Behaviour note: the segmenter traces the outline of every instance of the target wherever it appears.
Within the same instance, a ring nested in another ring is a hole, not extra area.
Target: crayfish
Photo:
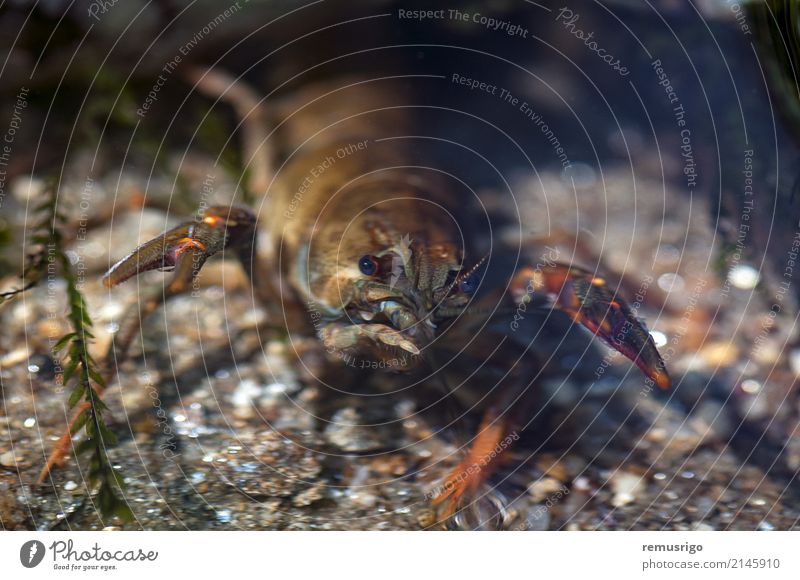
[[[109,288],[150,269],[175,271],[166,289],[139,306],[146,316],[170,297],[189,291],[206,260],[219,253],[236,255],[273,321],[293,333],[315,333],[333,363],[367,368],[413,378],[410,387],[421,390],[445,380],[454,401],[482,414],[478,430],[460,465],[454,469],[433,501],[440,519],[447,519],[473,501],[502,458],[495,450],[511,433],[524,426],[541,361],[513,331],[527,320],[521,313],[532,307],[547,307],[581,325],[635,363],[650,380],[665,389],[671,381],[650,334],[618,292],[600,273],[551,259],[537,260],[535,248],[506,248],[492,236],[492,224],[475,193],[461,180],[431,163],[419,125],[415,110],[407,105],[406,87],[391,79],[352,79],[333,88],[327,85],[309,89],[292,109],[270,108],[250,87],[217,71],[196,69],[189,75],[201,92],[233,104],[245,127],[243,148],[250,165],[247,187],[262,200],[259,208],[213,206],[206,209],[200,217],[171,229],[119,260],[104,277]],[[117,337],[117,349],[126,339]]]

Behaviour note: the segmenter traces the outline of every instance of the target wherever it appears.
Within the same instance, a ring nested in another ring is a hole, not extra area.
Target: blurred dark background
[[[449,18],[422,21],[397,18],[398,9],[432,8],[429,3],[375,1],[304,3],[250,0],[203,35],[202,29],[236,4],[209,1],[27,2],[16,0],[0,9],[3,117],[10,120],[19,89],[29,89],[29,106],[15,140],[6,184],[19,174],[60,171],[79,150],[98,147],[95,172],[114,160],[150,169],[168,147],[194,146],[218,153],[218,135],[227,131],[224,109],[197,125],[207,110],[176,74],[168,74],[155,103],[142,120],[136,114],[164,66],[183,50],[182,63],[214,64],[241,75],[264,90],[290,91],[313,79],[347,73],[463,75],[510,89],[544,113],[555,134],[569,147],[569,157],[599,169],[601,163],[622,162],[654,147],[657,134],[667,181],[686,195],[665,204],[688,202],[692,195],[709,198],[718,235],[730,245],[735,245],[741,211],[743,150],[753,149],[753,176],[757,191],[752,230],[746,245],[747,259],[755,263],[781,261],[797,227],[797,206],[793,199],[798,151],[782,98],[767,94],[777,67],[769,62],[771,37],[750,16],[745,32],[727,3],[658,1],[649,6],[636,2],[574,2],[569,5],[583,31],[593,31],[607,52],[620,56],[631,73],[623,79],[554,21],[562,4],[505,1],[453,3],[447,7],[519,24],[528,38]],[[549,143],[524,123],[507,121],[512,112],[491,96],[433,78],[427,92],[430,99],[475,112],[504,128],[540,168],[558,164]],[[686,111],[697,175],[696,186],[687,188],[680,156],[681,135],[663,87],[658,84],[652,61],[659,59]],[[518,150],[489,130],[491,160],[507,167],[525,166]],[[487,127],[463,122],[463,134],[474,135]],[[237,163],[234,146],[225,159]]]
[[[641,378],[615,363],[604,377],[595,377],[600,351],[589,353],[575,373],[577,386],[559,382],[553,418],[578,406],[576,423],[597,424],[584,438],[577,463],[590,456],[603,466],[587,475],[600,490],[607,485],[606,456],[628,458],[628,445],[636,441],[642,454],[629,463],[634,473],[647,473],[651,504],[609,515],[611,497],[572,487],[578,515],[589,495],[600,504],[580,525],[608,528],[644,526],[659,527],[711,517],[713,528],[754,528],[773,511],[785,513],[784,528],[797,521],[795,481],[800,464],[800,357],[795,320],[800,287],[793,243],[800,230],[800,119],[795,72],[797,26],[788,3],[660,0],[452,2],[440,7],[429,2],[252,0],[183,2],[16,0],[0,9],[0,271],[6,280],[20,271],[31,203],[42,179],[61,178],[65,208],[77,208],[88,183],[103,183],[92,191],[93,220],[131,202],[132,190],[177,216],[195,211],[207,160],[216,160],[234,177],[244,174],[235,114],[225,105],[213,105],[184,81],[179,69],[193,64],[217,67],[244,78],[272,101],[289,96],[313,81],[352,75],[379,76],[412,75],[415,104],[425,107],[426,131],[475,149],[484,159],[478,163],[456,146],[442,151],[477,190],[503,190],[502,175],[520,201],[523,234],[573,249],[578,262],[618,276],[629,296],[635,296],[644,276],[653,276],[641,314],[675,351],[668,362],[677,386],[672,391],[636,399]],[[3,351],[14,351],[20,335],[37,337],[36,316],[20,308],[9,313]],[[175,392],[197,387],[205,370],[194,358],[188,376],[161,387],[165,405],[186,419]],[[217,414],[205,391],[194,402],[207,408],[207,446],[222,446],[226,407]],[[452,81],[454,74],[507,90],[520,100],[516,104]],[[519,110],[521,101],[542,117],[570,161],[566,170],[551,138]],[[224,407],[239,385],[224,374],[208,378]],[[94,275],[132,244],[128,239],[117,248],[98,249]],[[607,65],[576,31],[586,34],[624,66],[624,74]],[[19,368],[0,367],[5,392],[23,384]],[[447,16],[418,19],[399,16],[415,10],[444,10]],[[158,481],[187,483],[163,461]],[[24,392],[6,413],[23,419],[28,401]],[[186,469],[202,471],[205,458],[186,452]],[[193,180],[183,156],[201,155]],[[763,486],[768,502],[754,507],[747,503]],[[90,286],[90,304],[101,304],[106,295]],[[577,360],[563,353],[562,372],[571,372]],[[260,423],[236,434],[244,439],[264,428]],[[506,206],[506,198],[485,195],[487,204]],[[581,517],[566,509],[556,526]],[[296,397],[314,401],[314,388],[308,386]],[[8,437],[25,443],[26,431],[20,427]],[[197,527],[215,519],[198,510]],[[453,8],[469,15],[466,21],[449,16]],[[190,341],[179,354],[197,354]],[[631,395],[616,393],[625,381]],[[308,419],[292,417],[292,428]],[[229,501],[223,487],[216,499]],[[186,502],[191,516],[198,503]]]

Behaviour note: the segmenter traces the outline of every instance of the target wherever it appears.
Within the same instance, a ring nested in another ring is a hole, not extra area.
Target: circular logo
[[[20,560],[23,566],[27,568],[33,568],[40,564],[45,555],[45,546],[41,541],[35,540],[30,540],[23,544],[20,550]]]

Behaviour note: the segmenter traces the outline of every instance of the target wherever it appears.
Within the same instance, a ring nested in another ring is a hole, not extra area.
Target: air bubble
[[[742,289],[752,289],[756,287],[760,279],[760,274],[756,269],[748,265],[736,265],[729,271],[728,280],[733,286]]]
[[[761,389],[762,384],[755,380],[751,379],[747,379],[741,383],[741,388],[745,393],[752,394],[757,394]]]
[[[651,331],[650,334],[653,340],[656,347],[660,347],[665,346],[668,342],[668,337],[663,332],[657,331]]]
[[[659,288],[666,292],[680,292],[684,290],[685,284],[683,277],[676,273],[666,273],[659,276],[658,281],[657,281]]]

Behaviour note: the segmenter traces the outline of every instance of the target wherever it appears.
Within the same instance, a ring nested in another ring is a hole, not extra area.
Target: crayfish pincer
[[[413,135],[418,123],[413,108],[404,108],[406,94],[389,79],[356,81],[332,90],[319,86],[315,97],[288,115],[277,104],[272,111],[247,88],[216,71],[196,71],[192,79],[201,91],[236,100],[235,107],[265,125],[277,127],[272,140],[252,139],[245,157],[261,164],[251,172],[250,190],[261,197],[258,213],[241,207],[209,207],[200,218],[180,225],[139,247],[109,270],[104,281],[110,287],[149,269],[174,269],[166,298],[187,290],[208,258],[223,251],[237,255],[266,308],[279,311],[273,319],[293,333],[315,333],[334,365],[362,359],[370,370],[394,372],[398,378],[414,376],[414,388],[439,387],[441,379],[452,383],[452,399],[483,416],[463,460],[446,480],[433,502],[440,519],[447,519],[473,502],[490,475],[498,468],[509,437],[527,423],[530,406],[522,401],[539,371],[539,359],[510,334],[509,325],[519,307],[548,307],[580,324],[635,363],[658,387],[667,388],[671,382],[652,338],[614,287],[599,273],[557,261],[537,262],[537,248],[508,249],[492,238],[473,193],[455,177],[430,165],[417,143],[399,136]],[[509,265],[506,255],[519,256]]]

